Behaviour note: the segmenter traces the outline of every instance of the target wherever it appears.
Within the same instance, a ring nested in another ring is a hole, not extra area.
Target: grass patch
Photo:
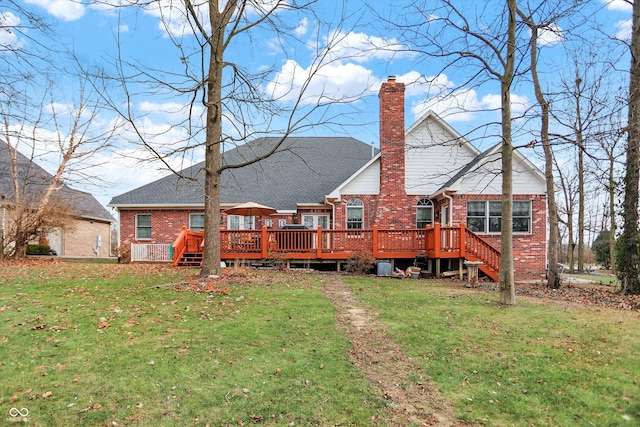
[[[593,284],[611,286],[615,288],[620,288],[620,282],[618,278],[609,274],[571,274],[566,272],[561,276],[570,280],[573,279],[579,279],[583,281],[587,281]]]
[[[252,423],[268,425],[370,425],[372,417],[385,425],[385,402],[348,360],[350,342],[335,322],[335,311],[321,293],[317,277],[285,275],[248,278],[245,283],[230,284],[225,293],[182,291],[163,285],[181,280],[191,271],[152,265],[112,265],[51,262],[32,266],[0,265],[1,286],[0,291],[0,347],[3,356],[0,365],[0,421],[19,421],[10,414],[11,408],[27,408],[29,425],[124,425],[128,426],[247,425]]]
[[[517,307],[503,307],[496,304],[497,294],[465,289],[432,281],[349,278],[348,282],[355,295],[376,313],[389,327],[389,331],[403,347],[405,353],[440,385],[443,391],[456,402],[457,417],[468,422],[494,426],[532,426],[584,425],[630,426],[640,424],[640,405],[636,398],[640,393],[640,360],[637,356],[640,351],[640,313],[601,308],[586,307],[569,303],[544,305],[541,300],[521,298]]]

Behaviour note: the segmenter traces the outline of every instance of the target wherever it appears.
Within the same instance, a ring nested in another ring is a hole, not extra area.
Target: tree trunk
[[[633,11],[629,100],[628,107],[628,138],[626,154],[625,194],[623,211],[624,221],[624,228],[619,243],[618,252],[620,256],[619,265],[619,276],[624,294],[640,294],[640,262],[638,238],[638,201],[640,157],[640,1],[634,1]]]
[[[585,146],[584,148],[583,127],[581,105],[581,79],[577,77],[575,81],[576,89],[576,116],[577,120],[575,132],[576,132],[576,142],[578,150],[578,234],[578,239],[577,243],[578,249],[578,264],[577,269],[581,274],[584,270],[584,248],[585,244],[584,239],[585,196],[584,195],[585,188],[584,155]]]
[[[202,276],[217,274],[220,268],[220,197],[222,118],[222,79],[224,64],[223,60],[225,29],[230,17],[229,10],[235,10],[236,1],[232,0],[228,1],[221,13],[219,9],[217,0],[209,0],[209,7],[211,30],[211,36],[208,41],[210,53],[208,74],[206,84],[207,89],[206,108],[205,177],[204,201],[205,207],[205,219],[204,224],[205,236],[203,252],[203,263],[201,271]]]
[[[616,242],[615,238],[617,226],[616,221],[616,208],[615,203],[616,199],[615,168],[615,156],[609,156],[609,174],[608,178],[609,182],[608,190],[609,194],[609,201],[608,205],[609,213],[609,222],[608,229],[610,230],[609,237],[609,247],[610,259],[611,273],[615,275],[617,270],[616,261]]]
[[[513,154],[510,92],[515,70],[515,46],[516,0],[508,0],[508,43],[504,74],[501,79],[502,143],[501,151],[502,159],[502,203],[501,236],[500,287],[500,304],[516,305],[514,275],[513,250],[513,171],[512,160]]]
[[[559,227],[558,212],[555,197],[555,185],[553,171],[553,153],[551,147],[549,136],[549,104],[542,91],[537,70],[537,54],[538,28],[531,18],[521,14],[532,32],[530,47],[531,71],[536,99],[541,109],[541,129],[540,133],[545,159],[545,177],[547,197],[547,205],[549,229],[549,235],[547,259],[547,286],[557,290],[560,286],[560,279],[558,267],[558,253]]]

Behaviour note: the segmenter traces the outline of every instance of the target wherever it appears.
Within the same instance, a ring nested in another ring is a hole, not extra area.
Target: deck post
[[[268,245],[267,226],[263,224],[262,228],[261,233],[262,231],[261,238],[261,254],[264,259],[268,258]]]
[[[460,232],[460,243],[459,241],[460,249],[460,258],[466,258],[466,242],[465,235],[466,237],[465,223],[461,223],[459,224]]]
[[[373,247],[372,250],[374,258],[378,258],[379,251],[378,250],[378,229],[376,224],[372,228],[372,243]]]
[[[438,279],[442,278],[441,277],[441,258],[436,258],[435,261],[435,277]]]
[[[438,260],[441,256],[441,235],[440,224],[435,222],[434,226],[433,237],[433,241],[434,257]]]
[[[316,254],[316,258],[318,259],[322,259],[322,251],[323,247],[322,242],[322,227],[318,225],[317,229],[317,233]]]

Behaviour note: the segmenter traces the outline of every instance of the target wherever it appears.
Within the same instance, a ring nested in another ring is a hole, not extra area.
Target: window
[[[513,201],[513,232],[530,233],[531,231],[531,202],[525,201]]]
[[[193,231],[198,232],[204,230],[204,214],[190,214],[189,219],[189,229]]]
[[[360,199],[356,198],[351,198],[347,203],[347,229],[364,229],[364,204]]]
[[[228,215],[227,229],[234,230],[249,230],[253,229],[254,222],[253,221],[254,217],[250,216]]]
[[[499,233],[501,229],[501,207],[502,203],[498,201],[471,201],[467,203],[467,226],[471,231],[483,233]],[[531,233],[531,201],[513,201],[513,232],[520,233]]]
[[[329,219],[329,215],[303,215],[303,224],[310,229],[315,229],[319,226],[324,229],[328,229]]]
[[[136,214],[136,240],[147,240],[151,239],[152,233],[152,227],[151,214]]]
[[[426,228],[427,224],[433,226],[433,203],[428,199],[422,199],[418,201],[416,208],[416,228]]]

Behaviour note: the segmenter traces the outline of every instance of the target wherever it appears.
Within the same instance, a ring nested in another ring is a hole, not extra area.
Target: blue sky
[[[228,53],[228,59],[243,65],[253,71],[272,69],[264,83],[265,90],[276,91],[287,101],[283,86],[298,88],[300,76],[306,76],[318,52],[331,35],[340,35],[340,42],[310,86],[307,100],[315,100],[323,94],[352,99],[345,105],[337,105],[327,110],[335,124],[306,129],[303,133],[323,136],[338,135],[352,136],[367,143],[378,144],[378,107],[377,92],[380,84],[391,74],[406,83],[406,122],[407,128],[429,109],[436,111],[461,134],[466,134],[482,124],[499,120],[499,86],[495,83],[475,86],[465,85],[465,69],[444,69],[437,61],[426,60],[408,49],[412,45],[382,23],[357,1],[347,1],[349,18],[342,28],[326,25],[316,18],[335,19],[340,13],[333,1],[321,0],[314,10],[318,17],[308,13],[282,13],[281,17],[294,38],[283,39],[259,30],[237,40]],[[168,36],[167,25],[176,33],[182,23],[164,0],[147,9],[110,7],[69,0],[25,0],[23,4],[46,17],[55,26],[56,42],[44,39],[43,43],[55,43],[74,51],[84,67],[102,67],[112,72],[116,56],[156,69],[182,70],[184,63]],[[167,170],[159,163],[138,163],[136,159],[150,157],[145,151],[125,141],[135,141],[129,128],[117,145],[92,159],[98,165],[92,173],[103,178],[103,185],[86,187],[105,205],[112,197],[165,175]],[[153,91],[142,92],[139,86],[134,86],[137,95],[130,103],[139,115],[141,125],[158,144],[175,142],[184,136],[180,129],[170,124],[185,113],[184,98],[165,96]],[[601,33],[620,40],[629,39],[631,7],[625,0],[593,0],[591,10],[596,11]],[[551,76],[564,66],[565,23],[560,23],[555,33],[546,33],[546,66]],[[530,88],[523,84],[514,87],[512,94],[514,111],[523,111],[535,102]],[[374,1],[370,3],[385,16],[403,13],[405,2]],[[0,30],[0,42],[28,49],[30,41],[15,33]],[[496,143],[496,138],[474,139],[491,132],[484,129],[470,134],[474,144],[482,150]],[[107,128],[118,122],[117,117],[107,111],[101,111],[94,126]],[[198,149],[184,159],[173,159],[171,164],[177,167],[202,160],[202,153]],[[6,27],[22,18],[3,10],[0,3],[0,14]],[[63,79],[64,95],[71,98],[78,82]],[[113,98],[125,103],[121,90],[113,88]],[[386,48],[364,53],[362,49],[371,45]],[[620,68],[628,67],[628,58],[622,58]],[[233,134],[232,122],[227,122],[227,130]],[[187,36],[182,40],[187,44],[194,40]],[[59,103],[69,103],[71,99],[60,99]],[[124,5],[127,0],[113,0]],[[464,105],[465,111],[459,110],[458,105]],[[174,18],[162,21],[161,16]],[[251,124],[260,127],[260,121]]]

